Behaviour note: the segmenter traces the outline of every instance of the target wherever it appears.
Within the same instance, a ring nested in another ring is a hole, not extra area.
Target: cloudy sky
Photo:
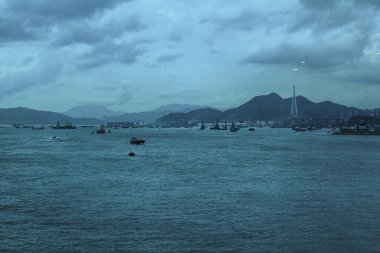
[[[275,92],[284,97],[290,97],[293,83],[297,86],[297,93],[316,101],[330,100],[344,104],[366,108],[380,107],[380,0],[374,0],[253,0],[61,0],[0,0],[0,108],[20,106],[53,111],[64,111],[74,106],[92,104],[103,105],[115,110],[130,112],[147,110],[170,103],[184,103],[213,106],[224,108],[239,105],[254,96]]]

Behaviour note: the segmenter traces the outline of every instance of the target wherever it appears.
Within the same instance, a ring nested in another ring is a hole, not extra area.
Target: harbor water
[[[37,131],[7,127],[0,130],[0,252],[325,252],[380,252],[380,136],[335,136],[328,134],[326,130],[298,133],[285,129],[258,128],[253,133],[244,128],[237,132],[188,129],[112,129],[112,134],[91,134],[92,129],[60,130],[48,129]],[[143,145],[132,145],[128,142],[132,136],[141,137],[147,142]],[[134,152],[137,156],[129,157],[128,152]],[[61,141],[53,140],[53,136],[59,136]]]

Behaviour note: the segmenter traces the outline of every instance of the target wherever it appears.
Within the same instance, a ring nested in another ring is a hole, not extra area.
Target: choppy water
[[[89,129],[70,130],[67,137],[65,130],[53,130],[33,131],[28,129],[0,128],[0,252],[213,252],[380,252],[380,138],[368,136],[332,136],[323,131],[296,134],[286,129],[258,129],[255,133],[243,128],[237,134],[224,131],[198,131],[194,129],[151,129],[115,130],[109,135],[92,135]],[[132,134],[146,139],[145,146],[135,146],[128,144]],[[52,141],[53,135],[59,135],[63,141]],[[136,157],[127,157],[129,151],[135,151]]]

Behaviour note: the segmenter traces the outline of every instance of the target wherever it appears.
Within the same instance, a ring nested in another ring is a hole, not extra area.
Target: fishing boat
[[[146,143],[145,142],[145,140],[141,139],[142,138],[132,137],[130,141],[130,144],[138,145]]]
[[[106,131],[104,125],[102,124],[100,128],[97,130],[96,131],[97,134],[106,134]]]
[[[232,123],[229,130],[231,131],[229,132],[236,132],[240,129],[237,127],[236,127],[234,122],[232,122]]]
[[[204,122],[202,122],[201,127],[197,130],[205,130],[206,128],[204,124]]]
[[[216,119],[215,125],[212,127],[210,127],[210,130],[222,130],[219,125],[218,119]]]

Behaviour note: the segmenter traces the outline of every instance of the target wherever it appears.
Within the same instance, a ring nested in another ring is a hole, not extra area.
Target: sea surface
[[[47,129],[42,130],[0,128],[0,252],[324,252],[380,252],[380,136],[332,136],[325,130],[302,133],[295,133],[288,129],[258,128],[254,133],[242,128],[239,132],[186,129],[112,129],[112,134],[100,135],[90,133],[96,129],[59,130]],[[132,135],[146,139],[146,144],[139,146],[128,144]],[[51,138],[56,135],[61,137],[61,141],[56,141]],[[127,155],[132,151],[136,153],[135,158]]]

